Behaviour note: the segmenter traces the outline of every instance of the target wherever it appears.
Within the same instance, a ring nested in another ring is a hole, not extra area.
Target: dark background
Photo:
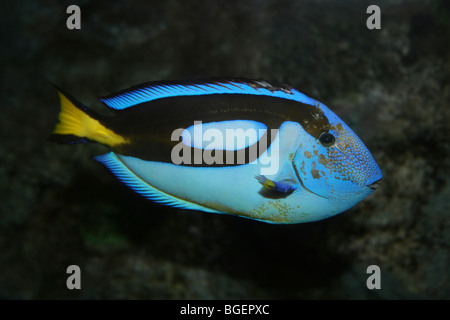
[[[450,178],[449,174],[450,94],[450,14],[449,1],[274,0],[224,1],[124,1],[2,1],[0,5],[1,61],[0,130],[0,299],[91,299],[95,298],[188,299],[450,299]],[[239,76],[285,82],[327,104],[358,134],[372,152],[383,172],[384,179],[375,193],[347,212],[324,221],[307,224],[280,226],[227,216],[185,211],[162,206],[145,200],[126,188],[91,157],[108,151],[101,145],[62,146],[46,141],[57,120],[59,101],[50,80],[88,105],[104,111],[96,97],[150,80],[199,78],[207,76]],[[66,267],[73,263],[81,267],[83,289],[71,291],[66,288]],[[381,267],[381,290],[368,290],[366,268],[373,263]],[[72,3],[81,7],[81,30],[68,30],[66,9]],[[381,7],[381,30],[368,30],[366,9],[372,3]]]

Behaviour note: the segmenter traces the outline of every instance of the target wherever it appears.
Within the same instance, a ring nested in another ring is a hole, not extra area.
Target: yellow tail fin
[[[126,142],[126,139],[107,128],[96,119],[93,112],[86,112],[88,109],[58,89],[61,105],[61,110],[59,116],[59,122],[56,126],[53,133],[54,136],[74,136],[78,139],[70,139],[65,141],[71,143],[78,142],[83,142],[87,139],[107,145],[111,147]]]

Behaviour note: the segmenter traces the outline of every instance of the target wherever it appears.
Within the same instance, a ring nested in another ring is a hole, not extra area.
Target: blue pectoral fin
[[[150,200],[163,204],[182,209],[195,210],[213,213],[223,213],[216,210],[208,208],[198,204],[181,199],[160,190],[149,184],[140,178],[122,162],[118,156],[115,153],[111,152],[110,153],[98,156],[94,158],[104,165],[118,178],[129,187],[136,192]]]
[[[285,181],[273,181],[267,178],[263,175],[256,175],[255,178],[263,187],[263,190],[259,193],[266,197],[273,198],[282,198],[286,197],[294,192],[298,188],[292,184]]]

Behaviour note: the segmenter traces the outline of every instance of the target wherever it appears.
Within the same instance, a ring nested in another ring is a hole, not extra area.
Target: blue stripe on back
[[[310,105],[320,105],[320,102],[305,95],[290,87],[285,86],[281,87],[272,85],[263,80],[248,80],[244,79],[216,80],[211,79],[203,81],[178,83],[174,82],[157,82],[145,84],[122,91],[116,94],[101,98],[99,100],[112,109],[121,110],[143,103],[158,99],[182,96],[190,96],[216,94],[242,94],[261,95],[281,98],[298,101]]]

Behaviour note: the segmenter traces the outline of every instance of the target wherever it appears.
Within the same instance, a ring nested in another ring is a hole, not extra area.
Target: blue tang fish
[[[340,213],[352,207],[374,191],[382,174],[372,155],[355,133],[325,105],[286,85],[275,85],[262,80],[252,80],[240,78],[213,79],[177,82],[163,81],[147,83],[101,98],[101,102],[112,112],[112,116],[101,116],[58,88],[61,105],[59,120],[51,139],[63,143],[97,142],[109,147],[110,153],[95,157],[123,182],[136,192],[151,200],[174,207],[216,213],[225,213],[271,223],[290,224],[317,221]]]

